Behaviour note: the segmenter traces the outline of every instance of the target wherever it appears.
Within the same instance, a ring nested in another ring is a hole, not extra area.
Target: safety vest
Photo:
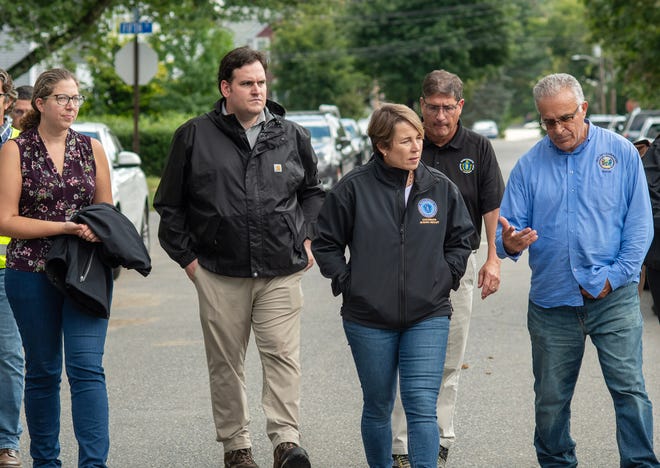
[[[6,252],[7,246],[11,238],[7,237],[0,236],[0,268],[5,268],[6,264]]]

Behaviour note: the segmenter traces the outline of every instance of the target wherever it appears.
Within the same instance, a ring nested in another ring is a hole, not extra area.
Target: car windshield
[[[660,116],[660,110],[652,110],[650,111],[642,111],[635,115],[629,126],[629,130],[640,130],[644,123],[649,117],[656,116]]]
[[[492,122],[476,122],[473,127],[476,129],[489,129],[494,127],[494,123]]]
[[[600,127],[604,128],[608,128],[609,124],[610,126],[611,121],[605,120],[591,120],[592,123]]]
[[[656,138],[660,133],[660,122],[652,125],[648,130],[645,136],[650,139],[652,140]]]
[[[90,131],[77,131],[80,133],[85,135],[96,139],[100,139],[98,132]]]
[[[303,126],[310,131],[312,141],[313,140],[325,140],[331,138],[331,135],[329,126],[321,125],[316,125],[305,123],[304,122]]]

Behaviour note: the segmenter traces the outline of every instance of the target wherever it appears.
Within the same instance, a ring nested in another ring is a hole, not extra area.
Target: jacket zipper
[[[406,211],[407,205],[405,201],[405,188],[402,190],[397,190],[399,202],[398,206],[403,208],[402,216],[400,216],[400,226],[399,230],[400,238],[400,261],[399,290],[399,309],[400,323],[402,327],[405,325],[407,313],[406,306],[406,279],[405,281],[406,273],[405,244],[405,229]],[[402,201],[404,205],[400,205]]]
[[[414,183],[409,195],[408,201],[406,204],[405,195],[405,187],[403,190],[403,197],[399,197],[399,200],[403,200],[403,216],[401,217],[400,228],[400,253],[401,269],[399,281],[399,285],[400,289],[399,294],[399,313],[401,326],[405,326],[405,321],[407,314],[405,287],[406,287],[406,267],[405,244],[406,237],[405,224],[408,207],[414,200],[414,198],[429,190],[429,187],[415,192],[415,187]],[[396,191],[400,193],[400,189]],[[398,207],[402,207],[400,203]]]
[[[96,249],[93,249],[86,263],[85,268],[82,275],[80,277],[80,282],[84,282],[89,273],[90,272],[94,256]]]

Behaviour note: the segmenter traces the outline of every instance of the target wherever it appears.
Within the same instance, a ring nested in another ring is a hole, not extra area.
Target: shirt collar
[[[12,128],[9,122],[5,121],[0,128],[0,146],[6,142],[10,137],[12,133]]]
[[[271,120],[273,117],[269,110],[265,107],[260,113],[256,121],[250,128],[260,125],[267,121]],[[226,109],[225,100],[222,101],[222,106],[221,110],[223,115],[230,115]]]

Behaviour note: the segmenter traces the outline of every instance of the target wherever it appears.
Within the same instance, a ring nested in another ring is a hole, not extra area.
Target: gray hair
[[[580,84],[576,78],[569,74],[563,73],[559,73],[555,74],[551,74],[544,77],[534,86],[533,93],[535,104],[538,111],[538,103],[541,99],[555,96],[561,92],[562,90],[569,89],[575,97],[576,101],[578,105],[584,102],[584,95]]]
[[[444,70],[434,70],[426,75],[422,84],[422,97],[427,98],[440,94],[447,95],[451,95],[459,102],[463,96],[463,84],[460,78],[454,74]]]

